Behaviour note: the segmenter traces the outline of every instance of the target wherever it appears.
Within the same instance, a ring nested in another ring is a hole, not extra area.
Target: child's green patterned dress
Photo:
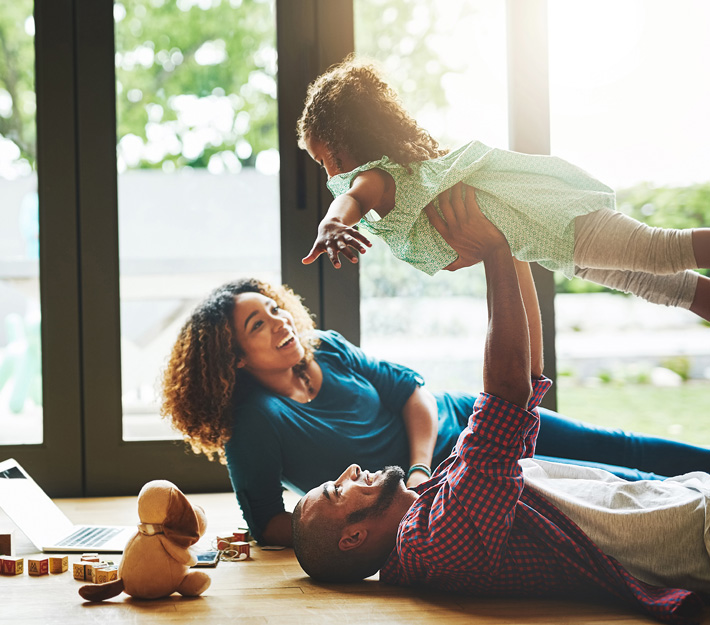
[[[443,191],[462,181],[476,189],[476,197],[482,212],[505,236],[515,257],[524,261],[536,261],[551,270],[559,270],[569,277],[574,275],[574,217],[605,208],[615,209],[614,191],[571,163],[555,157],[525,154],[490,148],[479,142],[471,142],[440,158],[410,164],[411,172],[386,157],[366,164],[350,172],[335,176],[328,181],[328,187],[335,197],[345,193],[358,173],[378,167],[391,175],[396,185],[395,208],[382,219],[372,210],[359,223],[367,230],[383,239],[389,246],[395,256],[430,275],[447,266],[457,258],[457,254],[431,225],[423,209]]]

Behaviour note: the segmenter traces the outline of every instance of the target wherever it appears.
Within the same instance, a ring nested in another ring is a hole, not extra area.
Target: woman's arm
[[[291,512],[282,512],[271,518],[267,524],[263,532],[263,543],[269,545],[273,545],[292,546],[292,537]]]
[[[281,479],[283,468],[282,446],[277,431],[279,420],[274,414],[283,415],[282,409],[256,394],[254,398],[239,405],[235,421],[238,425],[225,445],[225,457],[231,483],[235,493],[244,519],[249,527],[251,534],[262,544],[280,544],[281,540],[290,540],[290,523],[287,528],[288,533],[284,534],[284,521],[274,521],[284,515],[283,489]]]
[[[410,466],[416,464],[423,464],[431,468],[431,464],[438,433],[438,412],[436,400],[430,392],[421,387],[417,387],[405,404],[402,410],[402,414],[409,442],[410,458]],[[411,488],[423,482],[429,477],[422,471],[413,471],[407,481],[407,486]]]

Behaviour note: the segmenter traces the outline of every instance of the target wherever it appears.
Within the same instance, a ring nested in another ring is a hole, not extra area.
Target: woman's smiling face
[[[240,294],[235,297],[235,306],[233,319],[237,340],[242,352],[238,365],[258,377],[259,372],[267,373],[291,368],[300,362],[304,355],[304,351],[297,334],[291,314],[278,306],[274,300],[262,294],[249,292]]]

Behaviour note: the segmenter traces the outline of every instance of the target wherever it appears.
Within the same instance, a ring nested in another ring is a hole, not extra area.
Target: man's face
[[[316,515],[321,518],[328,518],[350,524],[361,521],[372,516],[382,516],[396,500],[407,493],[404,481],[404,471],[399,467],[388,467],[375,473],[364,471],[356,464],[349,466],[334,482],[327,482],[311,490],[304,496],[302,518],[312,518]]]

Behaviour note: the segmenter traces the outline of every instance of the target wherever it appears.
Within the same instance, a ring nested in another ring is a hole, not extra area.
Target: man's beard
[[[357,523],[374,516],[379,516],[385,512],[390,506],[399,490],[400,483],[404,481],[405,474],[402,468],[398,466],[388,466],[383,469],[384,478],[381,491],[376,500],[372,505],[353,512],[347,517],[347,524]]]

